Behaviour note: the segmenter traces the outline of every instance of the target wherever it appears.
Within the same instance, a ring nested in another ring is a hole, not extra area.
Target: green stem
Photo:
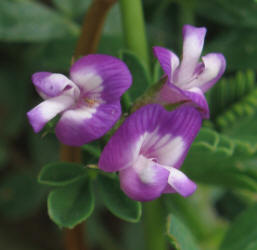
[[[92,155],[93,156],[97,158],[99,158],[101,154],[101,150],[89,144],[86,144],[82,146],[82,149],[86,151]]]
[[[196,1],[194,0],[181,0],[183,1],[178,1],[179,5],[180,3],[180,13],[179,17],[180,21],[180,28],[182,28],[184,24],[189,24],[194,25],[195,23],[195,16],[194,9],[195,11]]]
[[[148,49],[145,29],[143,13],[142,4],[140,0],[119,0],[122,17],[123,27],[124,33],[124,37],[126,44],[127,48],[131,50],[141,58],[148,70],[150,70],[150,63]]]
[[[150,202],[144,204],[144,212],[143,216],[144,222],[145,246],[145,250],[164,250],[168,249],[166,240],[165,229],[165,215],[164,215],[160,199],[157,199],[157,200]]]

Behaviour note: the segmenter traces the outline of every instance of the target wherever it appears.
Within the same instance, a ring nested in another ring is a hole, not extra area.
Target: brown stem
[[[107,14],[109,10],[117,1],[118,0],[93,0],[92,4],[87,13],[87,14],[84,19],[83,25],[82,32],[77,44],[74,55],[74,60],[75,60],[80,56],[86,54],[95,53],[97,50],[98,44],[99,42],[102,29]]]
[[[95,53],[97,50],[103,26],[105,19],[109,10],[118,0],[93,0],[91,5],[87,12],[84,19],[80,37],[77,44],[72,61],[72,63],[81,56],[92,53]],[[65,250],[85,250],[89,249],[84,242],[84,230],[85,226],[83,223],[78,225],[72,229],[64,229],[64,238]],[[81,162],[81,151],[79,147],[74,147],[63,145],[61,145],[60,153],[60,157],[62,161],[75,162]]]
[[[64,236],[65,250],[84,250],[89,249],[85,246],[84,237],[84,223],[81,223],[74,228],[72,229],[64,229]]]
[[[73,162],[77,162],[77,163],[81,162],[81,151],[79,147],[73,147],[61,144],[60,155],[60,159],[63,161]]]

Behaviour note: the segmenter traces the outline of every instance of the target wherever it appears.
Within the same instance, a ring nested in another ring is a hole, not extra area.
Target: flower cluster
[[[201,126],[202,120],[209,117],[209,110],[204,94],[221,76],[225,69],[225,60],[222,54],[216,53],[210,53],[203,57],[201,63],[199,60],[203,46],[206,29],[185,25],[183,29],[183,54],[181,63],[174,53],[164,48],[154,46],[154,53],[164,71],[167,81],[156,95],[153,104],[148,104],[130,115],[114,134],[103,150],[99,162],[99,168],[107,172],[119,172],[121,188],[127,195],[133,199],[141,201],[147,201],[155,199],[163,193],[172,193],[176,192],[184,196],[191,195],[196,189],[196,184],[189,179],[186,175],[179,170],[188,151]],[[103,55],[88,55],[75,62],[71,68],[69,80],[64,75],[45,72],[34,73],[32,79],[37,91],[46,100],[27,113],[30,122],[35,132],[39,132],[49,120],[60,114],[60,118],[56,127],[56,135],[62,143],[73,146],[80,146],[104,135],[115,123],[119,118],[121,113],[120,102],[121,95],[130,87],[132,80],[130,73],[125,64],[114,57]],[[165,110],[162,105],[180,103],[178,108],[170,112]]]

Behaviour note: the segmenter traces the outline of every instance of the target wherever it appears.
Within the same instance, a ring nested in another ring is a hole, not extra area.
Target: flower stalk
[[[116,3],[117,0],[93,0],[91,5],[87,12],[84,19],[80,37],[74,52],[74,55],[72,59],[72,63],[81,56],[92,53],[96,53],[99,42],[104,22],[108,12],[112,6]],[[81,224],[72,229],[64,229],[64,242],[66,250],[85,250],[89,248],[85,246],[84,237],[85,233],[84,231],[85,225]],[[81,162],[81,149],[78,147],[74,147],[68,146],[61,144],[60,153],[60,158],[62,161],[75,162]]]

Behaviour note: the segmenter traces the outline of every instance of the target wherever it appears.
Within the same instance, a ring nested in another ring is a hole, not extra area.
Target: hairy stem
[[[72,59],[72,63],[81,56],[92,53],[96,52],[99,42],[104,22],[108,12],[112,5],[116,3],[117,0],[93,0],[93,1],[85,16],[81,33],[79,40],[75,49],[74,55]],[[81,224],[72,229],[64,229],[64,238],[65,250],[84,250],[89,249],[85,244],[84,239],[85,233],[84,231],[85,225]],[[60,154],[60,158],[62,161],[75,162],[81,162],[81,149],[78,147],[74,147],[63,145],[61,145]]]
[[[150,70],[150,65],[148,49],[145,28],[144,19],[142,5],[141,0],[120,0],[120,7],[122,15],[122,19],[124,35],[124,39],[126,43],[127,48],[129,49],[139,56],[143,61],[148,70]]]

